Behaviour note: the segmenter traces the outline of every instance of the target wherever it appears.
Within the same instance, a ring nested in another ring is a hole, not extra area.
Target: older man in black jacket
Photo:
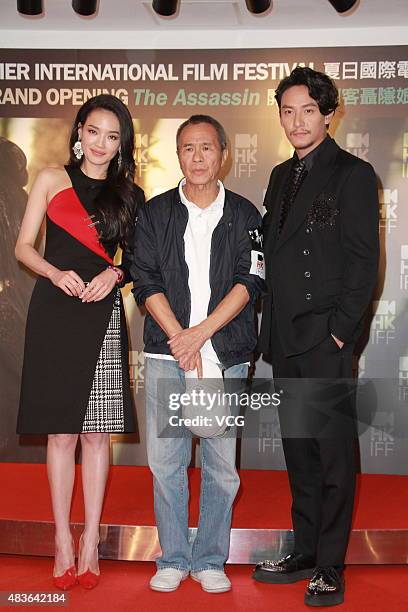
[[[190,545],[188,523],[188,486],[187,471],[191,454],[191,438],[185,435],[168,438],[158,436],[168,411],[162,388],[168,379],[183,393],[186,372],[190,371],[229,378],[246,379],[252,352],[256,344],[256,332],[254,324],[254,302],[262,289],[263,259],[260,243],[261,218],[256,208],[246,199],[225,189],[218,177],[227,155],[226,135],[221,125],[212,117],[197,115],[180,125],[177,136],[177,151],[184,178],[178,187],[154,198],[139,209],[135,233],[133,274],[135,299],[139,305],[144,304],[147,311],[144,332],[146,364],[146,405],[148,462],[154,476],[155,511],[162,554],[157,561],[157,571],[150,581],[151,589],[165,592],[175,590],[189,574],[208,592],[220,593],[232,587],[224,571],[224,564],[228,557],[232,505],[240,484],[235,465],[235,437],[214,437],[202,439],[200,445],[202,469],[199,524],[194,544]]]
[[[273,168],[265,199],[266,214],[263,221],[267,291],[264,302],[260,338],[260,350],[271,355],[274,377],[281,379],[346,379],[352,377],[352,349],[361,332],[363,317],[371,298],[376,281],[379,249],[378,234],[378,200],[375,173],[371,165],[341,149],[326,132],[338,103],[338,93],[334,83],[324,74],[300,66],[280,83],[276,93],[281,122],[287,137],[295,149],[294,157]],[[258,564],[253,577],[264,582],[287,583],[311,576],[304,603],[314,606],[333,605],[343,602],[344,594],[343,568],[352,515],[355,479],[354,439],[346,430],[319,437],[315,411],[310,403],[302,407],[298,415],[309,417],[310,427],[297,437],[291,428],[283,399],[280,414],[286,418],[283,430],[283,445],[292,494],[292,517],[295,540],[294,553],[282,559]],[[353,402],[345,397],[338,407],[341,411]],[[327,414],[319,424],[330,423]]]

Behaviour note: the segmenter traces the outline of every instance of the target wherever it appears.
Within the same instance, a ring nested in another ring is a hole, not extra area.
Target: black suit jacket
[[[291,207],[282,232],[278,235],[278,226],[281,203],[292,160],[288,160],[273,169],[266,194],[264,204],[267,210],[263,222],[267,293],[264,299],[262,320],[258,350],[268,354],[274,348],[270,346],[271,317],[276,317],[280,339],[286,356],[304,353],[320,342],[331,333],[344,342],[353,342],[360,336],[362,320],[376,284],[379,253],[379,208],[376,175],[371,165],[342,149],[329,137],[301,186]]]

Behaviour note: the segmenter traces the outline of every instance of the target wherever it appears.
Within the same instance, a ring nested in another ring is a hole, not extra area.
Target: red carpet
[[[311,609],[303,605],[303,596],[307,581],[291,585],[267,585],[254,582],[251,578],[251,568],[247,566],[228,566],[227,572],[233,583],[233,590],[228,593],[216,595],[204,593],[199,585],[190,579],[186,580],[177,592],[165,594],[152,592],[147,585],[154,568],[152,563],[102,561],[101,565],[102,579],[97,589],[88,592],[78,587],[69,592],[69,605],[65,608],[51,608],[79,612],[189,612],[193,610],[199,612],[298,612]],[[346,612],[406,612],[408,608],[408,594],[406,586],[408,571],[407,566],[352,566],[346,570],[346,601],[344,605],[333,609]],[[0,556],[0,591],[51,591],[52,561],[48,558]],[[37,608],[23,606],[15,609],[29,611]]]
[[[290,497],[286,471],[241,470],[241,488],[234,509],[233,528],[264,528],[285,529],[290,528]],[[0,519],[52,521],[52,517],[45,464],[2,463],[0,467],[0,489],[3,493],[0,504]],[[406,512],[401,510],[408,507],[408,476],[372,475],[361,475],[358,480],[358,487],[353,528],[402,529],[407,528]],[[102,520],[103,523],[120,524],[154,525],[152,483],[149,470],[145,467],[115,466],[111,468]],[[194,468],[190,473],[192,495],[191,501],[190,526],[197,525],[200,471]],[[79,465],[72,512],[72,522],[83,522],[83,505]]]
[[[87,592],[78,587],[70,592],[69,611],[136,612],[245,611],[264,612],[297,612],[308,609],[303,605],[303,595],[307,582],[291,585],[263,585],[251,580],[251,566],[229,565],[226,570],[233,583],[233,592],[217,595],[205,594],[198,584],[189,579],[175,593],[162,594],[149,591],[148,580],[155,570],[153,563],[101,561],[102,579],[97,589]],[[286,472],[242,470],[241,475],[242,484],[234,513],[233,526],[240,528],[290,528],[290,497]],[[339,610],[357,612],[404,612],[408,611],[407,566],[349,566],[346,573],[347,588],[346,603]],[[0,465],[0,485],[2,493],[0,505],[0,519],[52,520],[45,465],[39,464],[4,464]],[[406,509],[408,505],[407,476],[362,475],[359,479],[354,528],[406,528]],[[115,466],[111,470],[102,523],[154,525],[151,477],[148,468]],[[52,591],[52,560],[47,558],[0,555],[0,591]],[[192,496],[191,525],[197,524],[199,481],[199,470],[190,470]],[[83,522],[82,495],[79,468],[75,491],[72,516],[73,522]],[[32,606],[18,606],[22,610],[33,610]]]

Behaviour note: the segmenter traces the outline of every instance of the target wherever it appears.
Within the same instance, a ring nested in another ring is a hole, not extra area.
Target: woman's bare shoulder
[[[70,181],[66,171],[64,167],[60,166],[47,166],[40,170],[37,175],[37,180],[40,180],[49,183],[55,182],[59,182],[63,180]]]
[[[71,186],[71,181],[65,169],[61,166],[48,166],[39,171],[34,182],[33,189],[36,193],[43,193],[48,201],[48,203],[55,194]]]
[[[39,171],[36,178],[35,183],[43,189],[47,194],[49,199],[59,191],[60,191],[71,186],[71,181],[64,167],[52,166],[48,166]]]

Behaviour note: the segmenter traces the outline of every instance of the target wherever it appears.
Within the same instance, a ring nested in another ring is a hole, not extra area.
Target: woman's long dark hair
[[[70,149],[69,167],[80,167],[83,159],[77,160],[72,149],[78,138],[78,125],[84,126],[88,115],[96,109],[102,109],[114,113],[118,119],[120,126],[120,148],[109,164],[106,183],[96,199],[95,205],[103,220],[103,230],[100,241],[105,244],[120,244],[123,248],[128,245],[130,232],[133,228],[134,202],[134,178],[135,172],[134,149],[134,132],[132,118],[128,109],[123,102],[114,96],[107,94],[102,94],[91,98],[81,106],[77,114],[71,133],[69,145]],[[118,163],[119,150],[122,158],[120,166]]]

